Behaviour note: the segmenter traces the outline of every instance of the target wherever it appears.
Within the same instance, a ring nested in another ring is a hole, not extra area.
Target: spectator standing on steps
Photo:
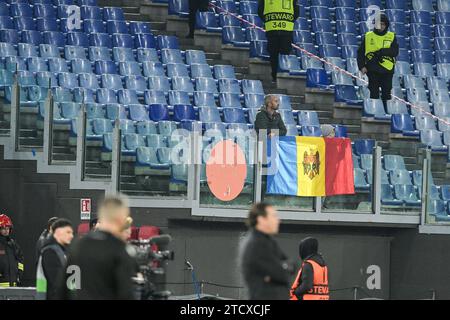
[[[196,21],[196,15],[197,11],[207,11],[209,2],[208,0],[189,0],[189,33],[187,37],[190,38],[194,38],[195,27]]]
[[[258,15],[263,20],[268,42],[267,49],[269,53],[272,72],[272,81],[276,82],[278,67],[278,60],[280,54],[286,55],[290,54],[292,48],[293,32],[295,20],[299,17],[299,8],[297,4],[297,0],[258,0]]]

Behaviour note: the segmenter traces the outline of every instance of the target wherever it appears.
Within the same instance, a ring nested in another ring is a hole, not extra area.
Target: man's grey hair
[[[270,100],[274,97],[276,98],[278,96],[273,94],[269,94],[265,96],[264,102],[264,106],[267,106]]]
[[[114,219],[118,211],[123,208],[128,208],[129,206],[128,198],[125,196],[121,194],[117,194],[117,195],[110,196],[106,196],[101,203],[98,212],[99,219],[104,220],[110,220],[110,221]]]

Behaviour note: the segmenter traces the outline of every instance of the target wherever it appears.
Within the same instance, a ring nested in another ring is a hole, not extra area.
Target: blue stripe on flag
[[[272,175],[267,175],[267,193],[274,194],[292,195],[296,197],[298,188],[297,171],[297,148],[296,137],[280,137],[277,144],[278,153],[275,162],[278,170]],[[268,144],[267,153],[270,154],[270,144]]]

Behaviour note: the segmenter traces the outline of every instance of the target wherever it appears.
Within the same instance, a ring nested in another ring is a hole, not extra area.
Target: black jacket
[[[385,74],[393,74],[395,71],[395,66],[392,70],[388,70],[379,65],[379,59],[383,56],[387,56],[395,58],[399,53],[399,49],[398,42],[395,36],[394,39],[390,47],[391,48],[385,48],[381,49],[376,53],[377,57],[372,59],[371,61],[367,61],[365,54],[365,36],[363,36],[361,43],[358,49],[357,56],[357,60],[359,71],[364,67],[368,68],[368,72],[380,73]],[[378,35],[383,35],[387,33],[388,29],[383,32],[379,32],[377,29],[372,30]]]
[[[63,279],[66,265],[66,261],[63,262],[54,249],[50,248],[49,246],[55,245],[60,247],[65,254],[66,248],[58,243],[53,236],[46,239],[46,243],[42,249],[42,265],[44,274],[47,281],[47,300],[54,300],[59,298],[58,293],[60,289],[59,286],[63,284]],[[66,259],[65,255],[63,260],[67,260]],[[49,247],[48,249],[44,250],[47,247]]]
[[[0,283],[4,283],[8,282],[11,284],[15,282],[19,287],[22,277],[23,271],[19,269],[18,263],[22,264],[24,263],[24,259],[22,251],[20,247],[15,240],[10,237],[5,237],[0,235]]]
[[[247,289],[250,300],[285,300],[289,299],[289,276],[287,258],[273,238],[256,230],[250,230],[241,244],[240,253],[240,263],[244,281]]]
[[[258,0],[258,16],[262,19],[263,23],[265,21],[264,14],[265,0]],[[293,1],[294,11],[294,21],[298,19],[299,17],[299,8],[297,4],[297,0],[291,0]],[[271,33],[285,33],[289,31],[287,31],[268,31]]]
[[[301,242],[299,246],[299,256],[303,261],[307,260],[311,260],[317,263],[321,266],[326,266],[325,260],[323,258],[317,251],[318,249],[318,242],[315,238],[308,237]],[[313,288],[313,283],[314,275],[313,268],[311,264],[307,262],[303,263],[303,267],[300,279],[300,284],[294,292],[298,299],[302,300],[304,294]]]
[[[271,115],[268,113],[265,107],[262,107],[256,116],[254,127],[257,133],[262,129],[267,129],[267,134],[270,134],[271,129],[279,129],[279,136],[286,136],[287,130],[283,120],[279,112],[275,112]]]
[[[200,11],[206,11],[208,10],[209,0],[189,0],[189,8],[195,12],[199,10]]]
[[[38,239],[36,245],[36,262],[37,264],[42,249],[51,239],[49,235],[49,232],[46,228],[41,234]]]
[[[121,240],[109,233],[99,230],[88,234],[74,243],[69,253],[68,260],[68,266],[74,265],[79,266],[81,274],[81,288],[77,290],[71,291],[64,290],[63,295],[63,299],[90,300],[130,300],[135,298],[133,287],[132,278],[134,275],[135,265],[132,259],[126,250],[126,244]]]

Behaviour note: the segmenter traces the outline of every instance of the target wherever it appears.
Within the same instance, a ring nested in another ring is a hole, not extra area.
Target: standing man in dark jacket
[[[194,38],[195,27],[196,21],[196,15],[197,11],[207,11],[209,2],[208,0],[189,0],[189,31],[188,38]]]
[[[13,226],[11,219],[6,214],[0,214],[0,287],[13,287],[20,286],[22,277],[24,270],[24,259],[22,251],[20,247],[15,240],[11,238],[11,234]]]
[[[382,12],[379,18],[379,25],[374,27],[373,31],[367,32],[363,38],[360,46],[358,50],[357,60],[359,69],[363,74],[367,74],[369,82],[368,87],[370,91],[370,99],[380,99],[380,87],[382,92],[381,96],[385,109],[387,109],[387,101],[391,99],[392,81],[395,68],[396,58],[399,52],[399,47],[396,38],[395,33],[388,31],[389,25],[388,17]]]
[[[57,217],[53,217],[48,220],[47,224],[47,228],[43,230],[36,244],[36,264],[38,260],[42,249],[50,239],[50,238],[52,231],[51,227],[54,222],[58,220],[58,218]]]
[[[287,130],[283,120],[281,117],[280,113],[277,112],[279,108],[279,100],[278,96],[274,95],[267,95],[264,101],[264,105],[257,114],[255,120],[254,127],[257,133],[259,133],[259,130],[266,130],[269,137],[276,135],[278,129],[278,135],[285,136],[287,132]]]
[[[278,68],[278,62],[279,54],[287,55],[290,54],[292,47],[294,23],[299,16],[299,8],[297,4],[297,0],[258,0],[258,15],[263,20],[268,42],[267,50],[269,52],[272,71],[272,81],[276,83]]]
[[[294,282],[291,288],[291,300],[329,300],[328,269],[326,264],[322,256],[318,251],[318,240],[311,237],[307,237],[300,242],[299,249],[299,255],[302,261],[302,265]]]
[[[42,299],[53,300],[58,299],[59,290],[63,280],[67,261],[66,253],[66,249],[70,244],[73,238],[73,227],[70,221],[66,219],[58,219],[51,225],[52,232],[41,251],[40,257],[38,261],[36,281],[36,285],[37,299]]]
[[[64,299],[88,300],[130,300],[135,298],[134,287],[133,288],[132,277],[134,276],[135,266],[134,262],[126,249],[126,244],[122,239],[124,230],[128,227],[129,223],[128,219],[130,213],[126,199],[118,196],[111,196],[105,198],[100,206],[98,215],[99,223],[97,230],[89,233],[74,244],[70,252],[68,260],[68,266],[77,266],[80,271],[80,286],[72,288],[64,293]]]
[[[286,255],[282,252],[275,240],[273,238],[278,232],[280,222],[275,209],[271,205],[263,203],[257,203],[250,210],[247,223],[250,230],[241,244],[239,258],[241,270],[250,300],[284,300],[289,298],[289,286],[288,282],[289,272],[289,266]]]

